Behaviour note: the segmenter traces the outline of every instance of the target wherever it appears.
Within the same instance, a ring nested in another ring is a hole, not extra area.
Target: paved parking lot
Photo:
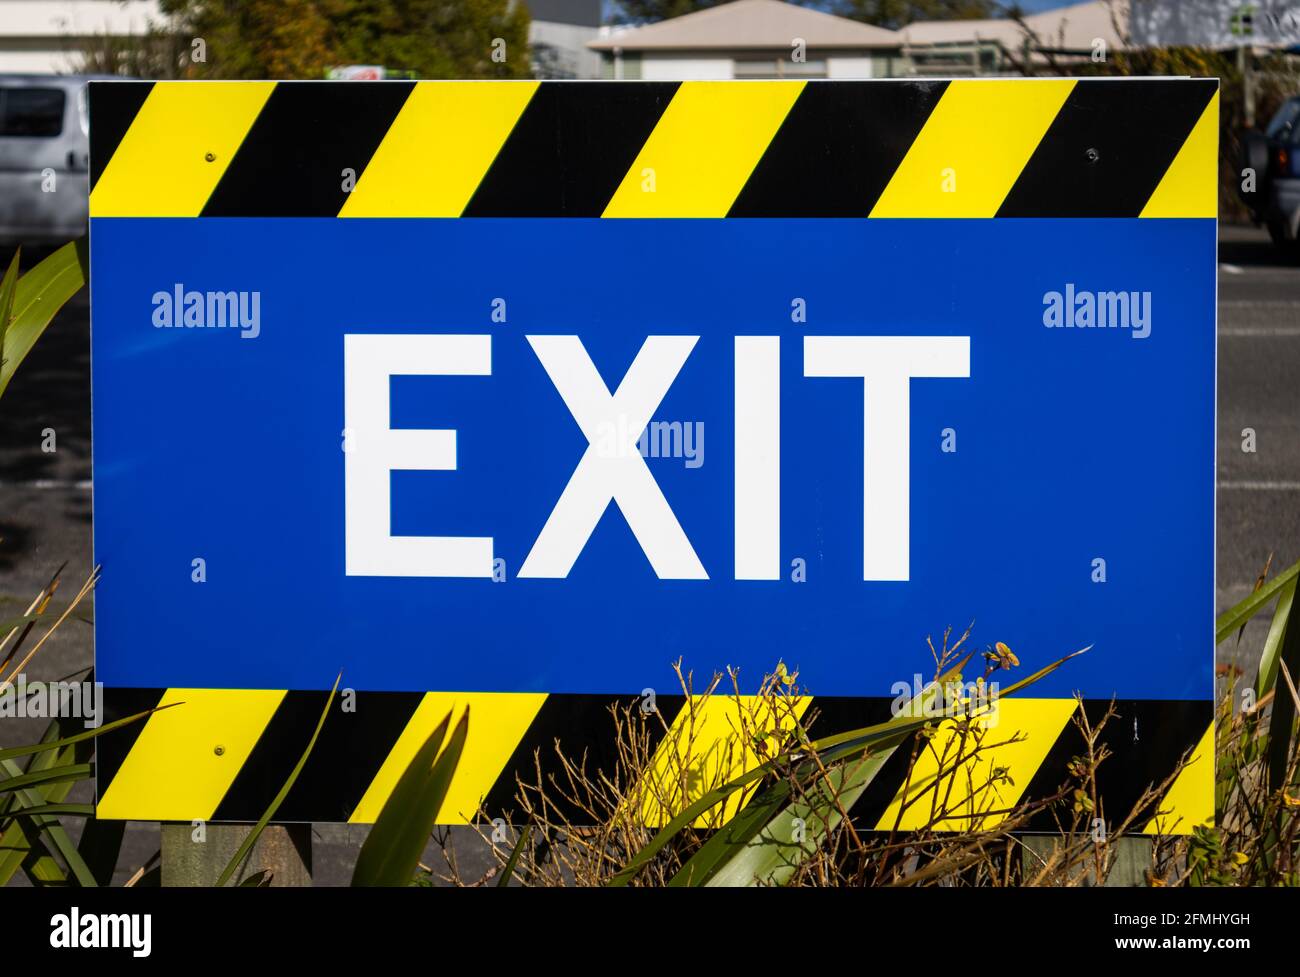
[[[1221,232],[1219,288],[1219,375],[1217,545],[1217,604],[1220,611],[1247,595],[1270,552],[1275,552],[1275,569],[1300,559],[1300,384],[1296,380],[1300,364],[1300,268],[1281,262],[1262,232],[1251,228],[1225,227]],[[1248,666],[1259,641],[1244,640],[1239,655],[1229,643],[1221,649],[1222,660]],[[1243,452],[1243,429],[1254,429],[1257,451]],[[1258,625],[1247,634],[1257,638]]]
[[[1224,227],[1220,237],[1217,605],[1220,611],[1248,593],[1271,551],[1275,570],[1300,558],[1300,268],[1282,261],[1261,232],[1252,228]],[[74,588],[91,570],[90,418],[88,304],[85,291],[63,311],[19,372],[0,407],[0,596],[25,603],[65,560],[65,586]],[[73,621],[47,648],[33,674],[43,678],[63,677],[89,666],[92,654],[90,626]],[[317,836],[316,875],[323,882],[345,881],[361,829],[320,827]],[[157,825],[134,826],[118,872],[127,874],[157,848]],[[1239,647],[1229,643],[1220,650],[1221,660],[1249,668],[1268,622],[1254,623]],[[0,743],[26,738],[33,725],[8,722],[0,732]],[[1243,429],[1255,431],[1256,452],[1242,451]],[[56,451],[41,450],[53,430]],[[141,594],[141,613],[148,613],[149,594]],[[14,608],[11,602],[0,609],[0,618]]]

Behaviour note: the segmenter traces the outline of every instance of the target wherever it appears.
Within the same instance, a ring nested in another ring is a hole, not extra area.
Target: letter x
[[[589,444],[520,570],[519,577],[566,578],[611,500],[615,501],[659,579],[707,579],[706,572],[635,444],[696,344],[698,336],[648,336],[612,397],[578,336],[526,336],[527,339]],[[594,441],[620,431],[618,451],[597,453]]]

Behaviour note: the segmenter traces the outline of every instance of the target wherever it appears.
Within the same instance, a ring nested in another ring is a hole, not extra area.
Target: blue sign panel
[[[1091,643],[1096,651],[1043,683],[1049,693],[1187,698],[1209,689],[1213,577],[1213,221],[620,221],[146,220],[98,220],[94,230],[95,489],[100,675],[114,685],[327,687],[341,666],[355,688],[602,692],[641,690],[674,659],[760,674],[780,658],[797,664],[819,694],[881,695],[923,658],[925,635],[969,622],[1047,660]],[[191,580],[194,558],[206,565],[202,586]],[[124,596],[149,593],[147,612]]]

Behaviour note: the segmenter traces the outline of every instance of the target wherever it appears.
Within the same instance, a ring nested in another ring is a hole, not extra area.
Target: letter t
[[[832,336],[806,336],[804,340],[804,376],[862,378],[864,386],[864,515],[863,580],[906,581],[910,575],[910,378],[968,378],[970,337]]]

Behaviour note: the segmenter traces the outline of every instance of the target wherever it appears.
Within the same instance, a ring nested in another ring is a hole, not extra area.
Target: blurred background
[[[385,79],[508,78],[657,80],[1179,75],[1221,78],[1217,601],[1220,612],[1249,593],[1273,552],[1275,570],[1300,556],[1300,267],[1296,242],[1300,205],[1300,4],[1277,0],[1090,0],[1086,2],[959,0],[208,0],[0,0],[0,257],[7,263],[20,244],[25,268],[58,245],[85,233],[88,155],[85,83],[89,77],[115,76],[151,79]],[[85,289],[66,306],[16,375],[0,411],[0,604],[0,618],[29,601],[65,561],[69,580],[83,580],[92,567],[89,330],[88,299]],[[91,609],[54,637],[42,658],[44,679],[83,674],[92,661]],[[317,881],[346,879],[360,828],[317,826]],[[1233,657],[1259,647],[1270,622],[1266,613],[1249,624],[1250,639],[1220,648],[1220,673],[1254,664]],[[157,849],[157,824],[135,826],[129,852]],[[41,732],[9,723],[4,741]]]
[[[1240,194],[1241,166],[1254,163],[1262,176],[1300,176],[1300,162],[1268,145],[1243,145],[1243,134],[1280,118],[1271,135],[1290,137],[1291,116],[1277,113],[1300,88],[1300,6],[1281,0],[1027,0],[1015,4],[986,0],[356,0],[0,0],[0,241],[67,240],[84,216],[76,193],[44,194],[33,174],[85,172],[85,77],[265,79],[506,78],[662,80],[791,78],[828,79],[1076,75],[1196,75],[1222,79],[1222,218],[1239,223],[1255,217],[1279,244],[1293,245],[1300,205],[1282,214],[1259,206],[1253,215]]]

